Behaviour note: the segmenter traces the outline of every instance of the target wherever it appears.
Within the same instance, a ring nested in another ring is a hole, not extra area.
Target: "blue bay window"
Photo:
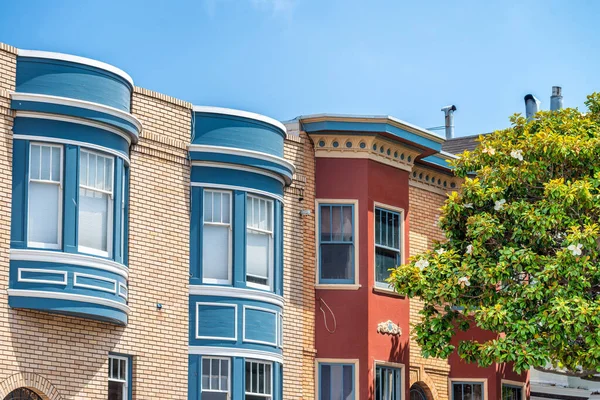
[[[355,283],[355,231],[354,204],[319,204],[319,274],[318,283],[323,284],[354,284]]]

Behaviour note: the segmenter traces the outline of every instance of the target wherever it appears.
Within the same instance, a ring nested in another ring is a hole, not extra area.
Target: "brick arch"
[[[410,387],[416,384],[422,388],[426,395],[428,400],[434,400],[439,399],[439,397],[435,384],[432,379],[428,376],[426,372],[422,370],[420,374],[417,375],[412,373],[410,375]]]
[[[32,373],[25,373],[21,372],[10,376],[0,383],[0,399],[4,399],[11,392],[16,389],[24,387],[34,391],[44,400],[63,400],[56,388],[46,379],[40,375]]]

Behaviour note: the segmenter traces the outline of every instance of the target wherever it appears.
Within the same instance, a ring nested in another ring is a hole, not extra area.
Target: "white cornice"
[[[8,295],[16,297],[24,297],[39,298],[63,300],[91,303],[119,309],[129,315],[130,308],[125,304],[111,300],[98,297],[76,294],[61,292],[54,292],[33,290],[11,289],[7,289]]]
[[[17,54],[22,57],[41,58],[70,62],[90,66],[110,72],[122,78],[128,82],[133,90],[134,82],[130,75],[118,68],[109,64],[96,60],[78,56],[61,53],[44,51],[18,49]]]
[[[215,296],[237,298],[258,301],[272,304],[283,308],[285,302],[283,297],[270,292],[247,289],[225,286],[215,286],[193,285],[189,285],[189,295]]]
[[[261,360],[275,362],[283,364],[283,356],[279,354],[265,351],[255,350],[237,347],[232,348],[211,346],[189,346],[189,354],[197,355],[212,356],[237,357]]]
[[[256,113],[233,109],[217,107],[207,106],[193,106],[193,111],[196,112],[216,114],[224,115],[228,115],[250,119],[251,119],[269,124],[279,129],[285,134],[287,131],[285,125],[279,121],[269,117]]]
[[[21,249],[10,249],[10,260],[29,261],[45,262],[80,266],[98,269],[118,274],[122,276],[126,279],[128,278],[128,268],[123,265],[113,261],[96,257],[73,253],[66,253],[62,252],[41,250]]]

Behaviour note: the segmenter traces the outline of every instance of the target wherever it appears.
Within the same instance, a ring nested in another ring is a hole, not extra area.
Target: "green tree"
[[[424,356],[448,357],[455,349],[463,360],[485,366],[495,363],[513,362],[517,371],[551,364],[579,375],[589,375],[600,371],[600,94],[591,94],[587,100],[588,113],[573,109],[540,112],[529,120],[518,114],[510,117],[511,127],[479,138],[480,143],[476,151],[463,153],[454,163],[455,173],[465,179],[461,190],[450,195],[443,206],[439,224],[448,240],[436,244],[433,250],[412,257],[409,263],[393,270],[389,281],[398,293],[423,299],[422,322],[415,326],[414,333]],[[467,330],[472,325],[498,334],[491,341],[461,341],[455,346],[452,340],[457,330]]]

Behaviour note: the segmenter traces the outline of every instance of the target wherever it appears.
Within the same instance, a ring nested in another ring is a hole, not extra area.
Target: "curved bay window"
[[[247,260],[247,272],[246,277],[248,286],[255,287],[261,289],[270,290],[272,286],[273,264],[274,255],[273,234],[273,201],[259,197],[248,195],[246,207],[246,238],[247,250],[246,254]]]

